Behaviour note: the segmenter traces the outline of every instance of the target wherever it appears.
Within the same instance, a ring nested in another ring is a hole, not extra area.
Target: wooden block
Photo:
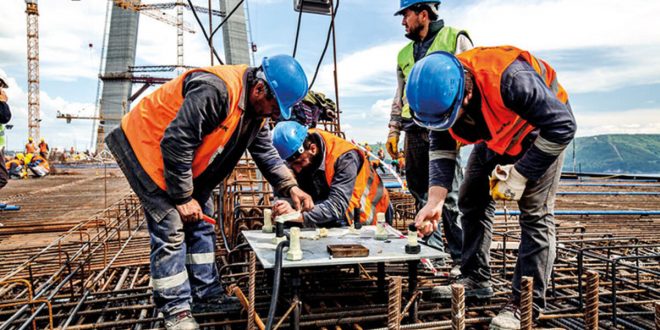
[[[369,249],[361,245],[357,244],[336,244],[332,245],[328,245],[327,250],[333,258],[356,257],[365,257],[369,256]]]

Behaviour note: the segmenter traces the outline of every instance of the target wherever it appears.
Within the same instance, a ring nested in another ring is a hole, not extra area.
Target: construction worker
[[[388,193],[376,171],[371,167],[367,155],[355,145],[331,133],[317,129],[311,129],[292,121],[285,121],[277,124],[273,132],[273,143],[281,158],[286,160],[289,166],[293,171],[301,188],[312,195],[315,205],[312,210],[302,213],[297,221],[308,227],[333,227],[349,225],[353,223],[354,208],[360,208],[360,222],[366,224],[376,224],[378,212],[386,213],[386,220],[391,224],[392,212]],[[288,214],[293,211],[288,203],[278,201],[273,208],[273,215]]]
[[[25,148],[25,154],[34,154],[36,151],[37,150],[34,142],[34,139],[31,137],[28,138],[28,143],[26,143]]]
[[[417,63],[411,73],[407,89],[407,96],[416,121],[421,125],[431,129],[431,152],[439,155],[430,161],[430,184],[429,201],[417,215],[415,220],[421,234],[429,234],[437,224],[443,210],[442,206],[454,176],[454,160],[457,144],[476,144],[470,156],[460,191],[459,203],[463,216],[464,243],[462,253],[462,280],[467,297],[487,298],[493,295],[490,279],[489,250],[491,245],[495,200],[516,201],[520,210],[521,236],[517,263],[514,271],[512,297],[491,324],[491,329],[518,329],[520,325],[519,314],[521,276],[533,276],[533,298],[536,315],[545,307],[545,293],[555,258],[555,245],[554,202],[562,165],[563,151],[574,137],[576,125],[567,94],[557,80],[556,73],[550,65],[527,52],[511,46],[478,48],[456,55],[445,52],[435,52]],[[439,298],[451,297],[451,286],[435,287],[432,292]]]
[[[403,175],[405,175],[405,164],[406,164],[405,160],[405,156],[404,152],[400,152],[402,151],[398,152],[397,163],[399,167],[398,169],[400,174]]]
[[[443,20],[439,19],[439,12],[440,0],[400,0],[400,8],[394,15],[402,15],[402,24],[405,28],[406,37],[411,40],[398,54],[397,76],[398,86],[393,101],[389,126],[389,133],[386,147],[392,158],[397,158],[399,139],[401,129],[405,132],[404,150],[405,154],[405,168],[407,173],[416,173],[407,178],[408,187],[415,200],[416,209],[419,210],[427,202],[428,180],[429,144],[428,130],[415,124],[412,119],[409,107],[406,100],[405,85],[414,64],[428,54],[440,50],[452,52],[457,54],[472,48],[472,43],[467,32],[445,25]],[[460,214],[457,204],[457,193],[462,177],[460,159],[457,158],[455,164],[456,178],[445,206],[442,225],[444,229],[447,242],[447,251],[451,256],[454,266],[449,273],[453,277],[460,275],[459,267],[461,258],[460,253],[462,245],[462,230],[460,226]],[[428,244],[442,250],[445,250],[440,226],[436,233],[426,238]]]
[[[8,88],[7,80],[4,74],[0,74],[0,158],[4,164],[5,160],[4,151],[6,147],[6,139],[5,126],[11,119],[11,113],[10,108],[8,104],[8,98],[5,89]],[[0,166],[0,189],[4,187],[8,183],[9,175],[5,166]]]
[[[311,197],[300,190],[294,178],[273,147],[267,122],[269,118],[289,117],[292,105],[301,100],[307,93],[307,79],[299,63],[289,55],[279,55],[263,59],[262,66],[256,68],[245,65],[222,65],[190,70],[168,82],[146,97],[122,119],[121,125],[110,133],[105,141],[144,207],[151,239],[151,274],[155,306],[164,314],[166,329],[199,329],[191,312],[235,311],[241,308],[237,300],[224,294],[215,262],[215,226],[201,220],[204,215],[213,215],[212,192],[232,171],[246,150],[250,152],[258,167],[277,193],[291,198],[296,208],[310,209],[313,205]]]
[[[38,144],[39,152],[40,156],[46,159],[48,159],[49,152],[50,150],[48,145],[45,141],[45,138],[43,137],[40,138],[40,143]]]
[[[23,169],[24,165],[24,154],[18,152],[13,159],[5,163],[5,170],[8,174],[8,178],[14,179],[18,179],[23,178],[25,173]]]
[[[45,158],[38,154],[35,154],[27,166],[33,174],[37,177],[44,177],[50,173],[50,167],[48,162]]]

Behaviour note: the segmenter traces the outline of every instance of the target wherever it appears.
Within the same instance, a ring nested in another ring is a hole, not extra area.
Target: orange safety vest
[[[25,152],[28,153],[34,153],[36,150],[35,145],[32,143],[27,143],[25,146]]]
[[[50,170],[48,161],[44,158],[39,155],[35,155],[32,159],[31,162],[35,162],[40,161],[42,162],[37,165],[42,167],[49,171]]]
[[[161,151],[160,144],[166,129],[176,116],[184,100],[182,93],[184,80],[192,72],[205,71],[216,75],[225,83],[228,94],[229,103],[228,108],[229,113],[226,119],[213,131],[204,137],[200,146],[195,150],[192,166],[193,178],[197,177],[204,172],[211,162],[222,152],[237,128],[244,110],[238,107],[243,89],[243,79],[248,67],[247,65],[220,65],[199,69],[193,69],[166,83],[149,95],[143,98],[136,107],[122,118],[121,126],[142,168],[161,189],[166,190],[166,184],[164,176],[164,164]]]
[[[44,142],[42,143],[40,143],[39,146],[40,152],[44,152],[42,153],[48,152],[48,144]]]
[[[7,170],[11,170],[12,166],[12,164],[15,164],[17,166],[15,167],[22,166],[22,162],[20,160],[16,159],[13,159],[5,163],[5,167]]]
[[[358,148],[352,144],[326,131],[315,129],[310,129],[308,133],[318,133],[323,139],[325,146],[325,171],[327,184],[330,186],[335,172],[335,163],[339,157],[349,151],[354,150],[358,152],[362,158],[363,163],[358,173],[353,192],[346,214],[349,224],[353,222],[352,216],[354,208],[358,207],[361,209],[360,222],[366,224],[376,224],[377,220],[376,214],[381,212],[386,213],[390,202],[388,193],[378,175],[372,168],[366,155]]]
[[[507,154],[513,156],[520,154],[523,140],[535,127],[530,124],[504,105],[501,94],[501,81],[503,73],[516,59],[521,58],[528,62],[544,80],[546,84],[563,104],[568,102],[568,95],[562,86],[558,83],[555,70],[544,61],[536,58],[526,51],[510,46],[502,46],[500,47],[478,47],[462,53],[457,56],[463,66],[473,74],[475,82],[481,93],[481,110],[490,133],[491,139],[486,141],[488,148],[501,155]],[[459,142],[465,144],[474,144],[482,141],[469,141],[457,135],[451,128],[449,133]]]

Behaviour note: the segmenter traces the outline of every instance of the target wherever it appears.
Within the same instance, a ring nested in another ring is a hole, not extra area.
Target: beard
[[[420,33],[423,29],[423,26],[419,23],[414,26],[409,27],[409,31],[406,35],[406,37],[414,41],[421,41],[420,34]]]

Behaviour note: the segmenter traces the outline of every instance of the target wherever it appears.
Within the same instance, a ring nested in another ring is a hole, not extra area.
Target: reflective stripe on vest
[[[166,129],[176,116],[184,100],[182,93],[184,80],[190,73],[203,71],[211,73],[219,77],[225,83],[228,94],[228,117],[213,131],[204,137],[201,144],[195,151],[192,166],[193,178],[197,177],[204,172],[210,163],[222,152],[238,126],[243,112],[238,106],[243,89],[243,79],[248,67],[244,65],[221,65],[206,68],[190,70],[168,82],[149,95],[143,98],[138,105],[123,118],[121,126],[142,168],[161,189],[166,190],[166,185],[164,177],[164,167],[160,144]]]
[[[465,33],[465,32],[445,25],[437,34],[432,44],[426,52],[425,56],[436,51],[446,51],[454,54],[456,50],[457,38],[460,32]],[[414,54],[414,43],[410,42],[398,53],[398,65],[401,69],[404,75],[406,81],[415,63]],[[402,117],[410,119],[411,117],[410,109],[405,94],[405,87],[403,93],[403,100]]]
[[[352,195],[350,199],[346,214],[349,224],[353,222],[352,216],[354,208],[359,207],[361,210],[360,221],[365,224],[376,224],[376,214],[382,212],[384,214],[389,206],[389,196],[380,178],[371,166],[365,154],[354,145],[326,131],[315,129],[310,129],[309,133],[316,133],[320,135],[324,142],[325,146],[325,171],[327,184],[330,186],[334,176],[334,169],[337,159],[347,152],[353,150],[357,151],[362,159],[362,165],[358,173]]]
[[[516,59],[521,58],[532,65],[534,69],[544,80],[546,84],[563,104],[568,102],[568,97],[566,92],[557,80],[556,73],[552,67],[545,62],[536,58],[526,51],[510,46],[500,47],[479,47],[457,55],[463,66],[473,74],[475,82],[481,93],[481,110],[491,136],[490,140],[486,141],[488,148],[501,155],[507,154],[513,156],[520,154],[523,140],[535,127],[530,124],[504,105],[501,93],[501,81],[503,73]],[[465,144],[473,144],[481,141],[469,141],[457,135],[451,128],[449,133],[459,142]]]
[[[0,124],[0,149],[3,147],[5,147],[6,143],[5,129],[5,125],[4,124]]]

